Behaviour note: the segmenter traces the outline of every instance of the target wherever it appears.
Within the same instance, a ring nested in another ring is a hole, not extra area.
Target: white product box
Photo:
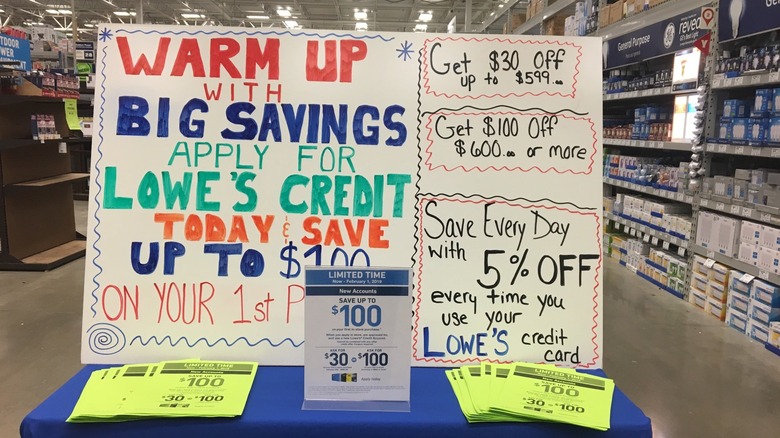
[[[759,254],[758,267],[763,270],[770,272],[776,273],[780,272],[780,252],[762,247],[759,250]]]
[[[706,293],[699,291],[695,289],[691,289],[689,296],[689,302],[699,308],[704,309],[707,300]]]
[[[754,266],[758,266],[759,255],[760,249],[758,245],[751,244],[745,243],[741,243],[739,247],[738,256],[737,255],[738,260],[752,265]]]
[[[726,307],[722,302],[712,297],[708,297],[706,301],[705,307],[705,311],[722,321],[724,319]]]
[[[744,274],[743,272],[735,270],[730,270],[730,291],[743,295],[746,298],[750,298],[751,294],[751,283],[745,283],[740,280]]]
[[[729,289],[729,293],[727,303],[727,308],[733,312],[741,314],[744,318],[748,318],[748,314],[750,299],[738,293],[731,293],[734,291]]]
[[[748,315],[752,320],[760,322],[763,324],[768,326],[771,309],[771,307],[755,300],[751,300],[748,311]]]
[[[747,334],[752,338],[757,341],[765,343],[769,341],[769,328],[767,325],[761,324],[751,320],[748,324],[747,330]]]
[[[696,244],[705,248],[711,249],[712,245],[711,238],[713,229],[715,225],[715,221],[716,215],[708,212],[700,212],[698,218],[698,223],[696,240]]]
[[[706,295],[708,280],[707,276],[694,272],[692,276],[691,287],[701,293]]]
[[[758,245],[761,240],[761,232],[764,225],[751,222],[747,221],[742,221],[740,232],[740,243],[745,243],[754,245]]]
[[[708,278],[711,282],[718,283],[722,285],[727,285],[728,281],[729,268],[719,263],[716,263],[709,269]]]
[[[726,313],[725,321],[727,325],[741,332],[741,333],[745,333],[747,329],[748,322],[746,316],[740,314],[733,311],[733,309],[728,309]]]
[[[730,257],[734,257],[738,250],[738,244],[740,233],[741,220],[720,216],[718,220],[717,234],[710,239],[717,239],[717,243],[716,247],[717,251]]]
[[[727,293],[726,293],[728,289],[722,284],[716,282],[710,281],[708,285],[707,291],[708,297],[715,299],[722,303],[726,301]]]
[[[752,299],[760,302],[769,306],[772,306],[776,300],[780,297],[780,287],[757,279],[754,280],[750,295]],[[780,307],[779,305],[774,307]]]
[[[771,249],[776,251],[780,250],[780,229],[769,226],[762,225],[760,245],[765,248]]]

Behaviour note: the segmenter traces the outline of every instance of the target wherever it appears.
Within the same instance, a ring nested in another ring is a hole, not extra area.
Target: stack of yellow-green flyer
[[[518,362],[510,364],[497,364],[485,363],[447,370],[447,376],[456,395],[461,409],[469,422],[518,422],[541,421],[567,423],[600,430],[608,430],[610,425],[610,414],[615,382],[609,379],[554,366]]]
[[[68,422],[111,422],[164,417],[234,417],[242,414],[257,370],[257,362],[230,362],[187,360],[131,365],[102,369],[93,372],[86,384]]]

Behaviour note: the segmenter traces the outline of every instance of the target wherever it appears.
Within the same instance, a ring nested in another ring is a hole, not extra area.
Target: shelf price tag
[[[744,153],[744,146],[739,146],[735,148],[734,153],[738,155],[743,155]]]
[[[677,201],[682,202],[685,200],[685,194],[682,192],[678,192],[676,196]]]
[[[766,271],[760,270],[759,273],[759,278],[763,280],[769,280],[769,273]]]
[[[719,144],[718,147],[718,152],[721,153],[726,153],[728,149],[728,145],[724,144]]]
[[[305,306],[304,409],[360,408],[364,410],[408,410],[410,385],[411,328],[408,319],[411,312],[411,299],[412,274],[409,268],[334,268],[312,267],[305,270],[306,297]]]
[[[684,247],[679,247],[677,252],[680,257],[685,257],[685,255],[686,251]]]
[[[768,82],[772,83],[776,82],[780,82],[780,72],[773,72],[769,74],[768,78]]]
[[[716,262],[714,259],[710,258],[709,258],[704,262],[704,266],[707,268],[712,268]],[[709,257],[709,253],[708,251],[708,255]]]
[[[740,213],[740,207],[737,205],[732,205],[731,204],[730,209],[731,214],[739,215]]]
[[[650,237],[652,237],[648,234],[645,234],[643,238],[643,240],[645,243],[649,243],[650,241]]]
[[[717,202],[715,206],[715,209],[719,211],[724,211],[725,209],[725,204],[721,202]]]
[[[751,84],[753,85],[761,83],[763,78],[762,77],[761,75],[756,75],[751,78]]]
[[[743,85],[744,81],[744,76],[738,76],[740,77],[733,78],[732,81],[734,86],[739,86]]]
[[[706,146],[706,150],[709,152],[714,152],[716,148],[716,145],[712,143],[708,143]]]
[[[710,250],[711,251],[707,251],[707,255],[708,259],[713,259],[715,256],[715,252]]]
[[[705,199],[701,199],[700,204],[703,207],[708,208],[709,206],[709,200]]]
[[[780,157],[780,148],[771,148],[771,157]]]
[[[741,210],[741,215],[747,217],[752,217],[753,211],[751,208],[747,207],[743,207]]]
[[[748,284],[754,280],[755,278],[756,277],[748,273],[744,273],[739,279],[739,281],[744,282],[742,283]]]
[[[667,241],[663,241],[662,246],[664,250],[670,250],[670,243]]]
[[[657,237],[652,237],[651,240],[651,244],[654,245],[658,245],[659,240],[658,239]]]
[[[753,147],[752,149],[751,147],[750,155],[753,156],[761,156],[762,150],[763,149]]]
[[[771,215],[766,213],[762,213],[760,217],[760,220],[763,222],[769,223],[773,222],[770,220],[772,219]]]

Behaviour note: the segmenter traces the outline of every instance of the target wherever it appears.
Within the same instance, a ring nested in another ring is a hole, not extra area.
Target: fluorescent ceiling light
[[[0,8],[0,13],[4,13],[5,11],[1,9]]]
[[[354,18],[357,20],[367,20],[368,16],[367,17],[367,13],[365,10],[359,11],[361,10],[355,10],[354,13]]]
[[[130,11],[131,12],[125,11],[114,11],[113,14],[122,17],[136,16],[136,12]]]
[[[35,0],[27,0],[30,1],[32,3],[40,5],[41,5],[43,4]]]
[[[254,20],[265,20],[271,18],[267,15],[249,15],[248,14],[247,19]]]
[[[427,24],[417,24],[414,29],[415,32],[426,32],[427,30]]]
[[[287,9],[277,9],[277,13],[280,17],[287,18],[291,17],[292,15],[291,11]]]
[[[293,20],[286,20],[282,23],[289,29],[294,29],[298,27],[299,25],[297,21]]]
[[[113,7],[118,7],[114,4],[109,0],[101,0],[105,3]]]
[[[205,15],[197,13],[182,13],[181,16],[186,19],[200,19],[205,18]]]
[[[419,19],[420,21],[427,22],[431,20],[432,18],[432,12],[428,11],[429,12],[420,12]]]
[[[84,26],[88,28],[94,28],[95,26],[94,24],[90,23],[84,23]]]
[[[73,12],[67,9],[46,9],[46,12],[53,15],[71,15],[72,13]]]
[[[357,22],[355,26],[355,30],[359,31],[363,31],[367,30],[367,23],[365,22]]]

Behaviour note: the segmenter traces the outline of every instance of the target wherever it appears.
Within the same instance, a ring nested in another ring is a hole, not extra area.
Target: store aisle
[[[653,419],[656,438],[739,437],[749,435],[753,438],[777,436],[780,423],[776,410],[780,403],[780,357],[774,356],[757,343],[727,327],[722,323],[635,276],[612,260],[606,260],[604,309],[605,369],[623,391]],[[3,379],[0,401],[0,437],[18,436],[18,427],[23,416],[78,370],[84,258],[47,273],[0,272],[0,375]],[[84,233],[86,226],[86,202],[76,202],[77,228]]]

